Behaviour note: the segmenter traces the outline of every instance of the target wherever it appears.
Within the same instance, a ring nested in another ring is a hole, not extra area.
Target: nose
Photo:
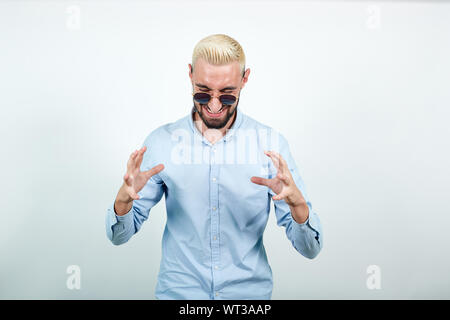
[[[222,105],[222,103],[220,101],[217,97],[212,97],[208,105],[212,112],[217,112],[221,109]]]

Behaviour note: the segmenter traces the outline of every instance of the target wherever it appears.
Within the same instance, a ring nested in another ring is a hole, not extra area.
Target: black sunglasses
[[[207,104],[211,99],[211,95],[207,93],[199,92],[199,93],[192,94],[195,101],[196,101],[200,104]],[[231,105],[235,103],[237,99],[235,96],[226,94],[224,95],[220,95],[218,99],[224,105]]]

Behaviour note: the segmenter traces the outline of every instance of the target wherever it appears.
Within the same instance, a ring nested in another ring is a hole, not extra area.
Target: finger
[[[128,188],[127,188],[129,196],[134,200],[136,200],[140,199],[139,195],[136,193],[132,185],[133,185],[132,177],[127,173],[124,178],[126,185],[127,183]]]
[[[270,183],[270,179],[268,179],[260,177],[253,176],[250,180],[254,183],[260,185],[269,186]]]
[[[283,167],[285,163],[283,158],[282,157],[278,152],[274,151],[270,151],[271,155],[276,159],[277,159],[277,160],[279,164],[281,170],[282,168]]]
[[[132,189],[130,191],[129,189],[129,194],[132,199],[135,200],[139,200],[140,198],[138,194]]]
[[[277,200],[283,200],[286,196],[285,194],[281,193],[280,194],[273,196],[272,199],[276,201]]]
[[[274,155],[272,151],[264,151],[265,154],[269,157],[270,157],[273,163],[277,170],[280,170],[280,165],[279,161]]]
[[[124,176],[124,180],[127,185],[130,186],[132,185],[132,180],[129,174],[127,172]]]
[[[276,177],[286,184],[289,184],[290,182],[290,180],[288,176],[284,174],[280,173],[278,173]]]
[[[137,168],[139,169],[141,165],[143,158],[143,156],[146,150],[146,148],[145,146],[143,147],[138,151],[135,162],[135,168]]]
[[[137,150],[133,151],[135,152],[132,152],[127,163],[127,169],[130,170],[135,168],[135,158],[137,154]]]
[[[280,154],[274,151],[268,151],[268,152],[272,159],[276,159],[275,160],[278,164],[280,168],[284,165],[283,159]]]
[[[286,175],[288,174],[289,170],[287,163],[280,153],[273,151],[269,151],[273,158],[277,159],[278,167],[277,169]]]
[[[144,172],[147,178],[148,179],[152,177],[154,175],[159,173],[164,169],[164,165],[162,164],[158,164],[158,165],[149,170]]]
[[[290,172],[287,162],[281,155],[280,153],[279,156],[279,157],[282,169],[285,174],[288,173],[290,174]]]

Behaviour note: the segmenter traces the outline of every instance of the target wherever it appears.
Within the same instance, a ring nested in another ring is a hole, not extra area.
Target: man
[[[133,152],[129,158],[123,184],[107,212],[106,227],[108,237],[116,246],[125,243],[136,233],[147,218],[151,209],[165,195],[167,219],[162,242],[162,257],[156,290],[156,299],[271,299],[273,286],[272,275],[263,243],[263,233],[270,213],[270,198],[274,201],[277,224],[286,228],[286,235],[296,250],[304,256],[311,259],[317,255],[323,246],[321,224],[305,193],[305,187],[290,152],[286,139],[274,130],[243,114],[238,107],[240,92],[248,80],[250,70],[245,68],[245,54],[237,41],[225,35],[218,34],[207,37],[196,45],[188,71],[192,83],[194,105],[191,113],[178,121],[164,125],[151,132],[146,139],[142,148]]]

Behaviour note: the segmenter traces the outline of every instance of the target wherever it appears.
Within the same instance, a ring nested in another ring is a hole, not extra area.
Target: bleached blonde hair
[[[193,70],[197,59],[201,58],[205,59],[209,63],[215,65],[223,65],[235,61],[239,61],[241,72],[243,74],[245,70],[245,54],[240,44],[234,39],[224,34],[214,34],[204,38],[197,43],[194,49],[192,57],[192,68]]]

